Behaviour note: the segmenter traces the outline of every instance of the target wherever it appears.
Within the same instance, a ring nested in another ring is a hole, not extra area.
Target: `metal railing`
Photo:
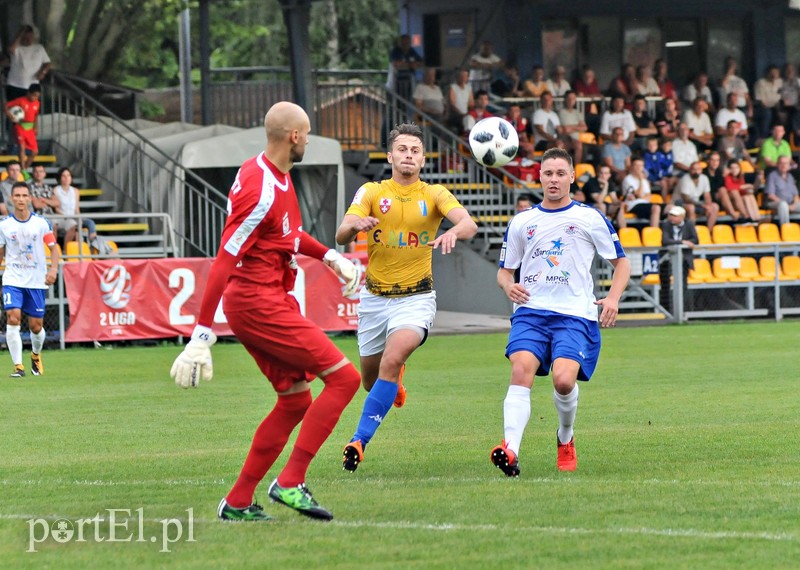
[[[119,210],[141,213],[167,213],[175,223],[172,230],[177,236],[176,255],[191,255],[212,256],[216,253],[225,218],[226,195],[183,166],[137,131],[137,121],[128,122],[120,119],[102,103],[81,90],[70,78],[57,73],[51,73],[43,88],[43,113],[39,120],[39,137],[52,140],[54,153],[61,163],[79,170],[89,185],[95,184],[113,196]]]

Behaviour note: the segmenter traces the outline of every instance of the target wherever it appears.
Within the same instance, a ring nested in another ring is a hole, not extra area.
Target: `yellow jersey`
[[[434,240],[442,220],[452,209],[463,207],[450,191],[438,184],[430,185],[420,180],[407,186],[388,180],[366,183],[357,191],[347,213],[363,218],[369,216],[377,218],[381,222],[368,232],[366,288],[370,293],[386,296],[401,296],[427,292],[433,290],[432,263],[432,249],[428,244]]]

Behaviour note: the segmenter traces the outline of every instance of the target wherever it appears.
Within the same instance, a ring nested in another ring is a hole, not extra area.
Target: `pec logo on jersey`
[[[285,212],[282,219],[282,225],[283,237],[287,236],[291,232],[289,219],[288,212]]]
[[[570,235],[574,235],[578,230],[577,226],[571,224],[566,226],[565,226],[563,230],[565,234]]]
[[[418,202],[420,210],[422,216],[427,216],[428,214],[427,202],[424,200],[419,200]]]
[[[390,198],[382,198],[379,203],[379,207],[380,211],[384,214],[387,214],[391,207],[392,201]]]
[[[530,226],[526,227],[525,232],[527,240],[531,240],[534,236],[537,228],[539,226],[535,224]]]

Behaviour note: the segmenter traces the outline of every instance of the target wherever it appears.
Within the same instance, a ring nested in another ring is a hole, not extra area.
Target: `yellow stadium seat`
[[[585,144],[589,144],[593,145],[598,143],[597,139],[594,133],[588,132],[581,132],[578,137],[581,142]]]
[[[91,260],[92,252],[89,244],[85,242],[81,242],[80,247],[77,241],[70,241],[65,244],[64,259],[66,262],[87,261]]]
[[[660,194],[651,194],[650,197],[650,203],[653,204],[663,204],[664,202],[663,196]]]
[[[763,276],[760,271],[759,266],[754,257],[740,257],[740,266],[737,270],[737,275],[741,278],[748,281],[767,281],[771,279]]]
[[[781,241],[780,231],[777,225],[773,223],[769,223],[765,222],[758,225],[758,238],[761,243],[773,243]]]
[[[641,234],[641,238],[643,246],[648,247],[658,247],[662,245],[662,231],[660,227],[655,227],[647,226],[642,229]]]
[[[738,225],[734,227],[734,234],[737,243],[744,244],[758,243],[759,240],[755,226],[745,225]]]
[[[754,173],[755,169],[753,165],[750,161],[746,160],[741,160],[740,163],[741,170],[743,174],[747,174]]]
[[[640,237],[638,229],[631,227],[624,228],[622,228],[618,231],[621,247],[642,247],[642,243]]]
[[[718,245],[723,244],[735,244],[734,234],[731,226],[718,224],[714,226],[711,232],[713,243]]]
[[[576,180],[585,174],[587,174],[592,177],[596,177],[596,172],[594,166],[590,163],[579,163],[575,165],[575,176]]]
[[[800,224],[794,222],[789,223],[781,225],[781,234],[783,242],[800,242]]]
[[[800,256],[790,255],[784,257],[782,261],[782,266],[783,272],[788,279],[800,279]]]
[[[641,281],[641,285],[660,285],[660,276],[657,274],[649,274],[644,276]]]
[[[721,258],[716,258],[712,264],[712,272],[715,277],[724,281],[735,282],[746,282],[750,280],[739,276],[734,268],[729,268],[723,267]]]
[[[713,275],[710,262],[704,258],[694,258],[693,268],[689,270],[688,279],[688,283],[692,284],[705,283],[723,283],[727,280],[718,278]]]
[[[764,280],[774,281],[776,268],[775,258],[772,256],[764,256],[759,259],[758,263],[760,274],[766,279]],[[785,275],[782,269],[778,266],[779,272],[778,276],[779,280],[791,279]]]
[[[710,232],[707,226],[702,225],[700,226],[696,226],[696,230],[698,237],[698,245],[712,245],[712,241]]]

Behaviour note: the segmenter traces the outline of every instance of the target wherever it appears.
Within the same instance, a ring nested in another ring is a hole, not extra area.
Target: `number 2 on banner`
[[[190,325],[195,323],[195,316],[190,314],[182,314],[181,309],[188,299],[192,296],[195,291],[195,276],[194,272],[187,268],[179,268],[172,271],[169,276],[169,288],[176,289],[180,288],[170,303],[169,308],[169,322],[173,325]],[[220,300],[215,313],[214,319],[214,323],[226,323],[227,321],[222,308],[222,301]]]

